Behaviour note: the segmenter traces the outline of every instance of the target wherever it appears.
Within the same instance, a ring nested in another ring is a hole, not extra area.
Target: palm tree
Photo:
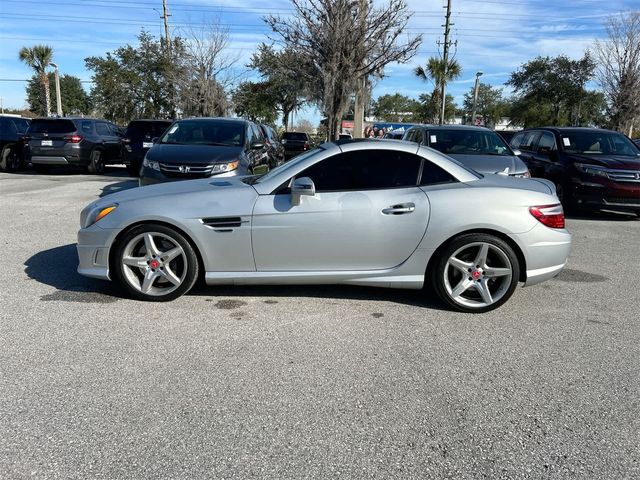
[[[19,52],[19,59],[33,69],[40,80],[43,96],[43,104],[45,107],[44,116],[50,116],[50,93],[48,76],[46,70],[53,58],[53,50],[50,46],[44,45],[36,45],[32,47],[23,47]]]
[[[414,71],[415,75],[424,80],[432,79],[434,86],[434,90],[431,96],[431,101],[436,105],[442,105],[441,93],[443,85],[446,86],[447,83],[456,79],[461,75],[461,68],[459,63],[454,59],[448,60],[446,67],[443,59],[436,57],[430,57],[427,62],[426,69],[421,66],[416,67]]]

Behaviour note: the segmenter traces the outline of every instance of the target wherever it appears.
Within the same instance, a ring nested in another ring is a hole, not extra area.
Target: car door
[[[298,174],[297,178],[309,177],[314,181],[316,192],[314,196],[301,196],[299,205],[294,205],[287,185],[269,195],[260,195],[254,208],[252,223],[252,241],[257,271],[358,271],[388,269],[401,264],[415,251],[425,232],[429,216],[429,204],[426,195],[417,185],[422,158],[411,153],[372,148],[367,150],[356,150],[339,153],[319,161]]]
[[[103,151],[103,161],[107,161],[111,160],[114,156],[114,141],[110,130],[107,123],[102,121],[95,122],[96,133],[99,138],[98,139],[99,144],[102,145]]]
[[[121,160],[123,157],[123,149],[124,145],[122,139],[122,133],[118,126],[114,125],[116,124],[109,123],[108,126],[111,134],[110,137],[113,159]]]
[[[557,147],[554,134],[549,131],[542,131],[535,144],[533,149],[530,153],[530,164],[532,168],[530,169],[532,176],[537,177],[552,179],[556,176],[557,164]]]
[[[533,154],[537,140],[541,132],[537,130],[529,130],[517,135],[513,140],[513,147],[521,152],[519,156],[524,162],[532,173],[535,168],[537,168]]]

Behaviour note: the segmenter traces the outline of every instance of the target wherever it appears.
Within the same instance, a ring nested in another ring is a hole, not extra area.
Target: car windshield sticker
[[[569,146],[571,145],[570,139],[566,137],[563,137],[563,145],[568,147]]]
[[[436,135],[430,135],[430,143],[437,143],[437,140]]]

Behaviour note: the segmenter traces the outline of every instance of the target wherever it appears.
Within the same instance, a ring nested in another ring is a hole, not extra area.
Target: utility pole
[[[445,118],[446,94],[446,79],[448,71],[449,61],[448,56],[451,43],[449,39],[451,23],[450,24],[451,10],[451,0],[447,0],[447,10],[445,18],[445,29],[444,40],[443,63],[443,69],[440,89],[441,91],[441,109],[439,121],[440,125],[444,124]]]
[[[368,96],[368,84],[366,76],[364,76],[356,81],[356,87],[354,103],[354,117],[353,138],[363,138],[365,107],[365,101]],[[367,8],[367,4],[366,0],[359,0],[358,7],[358,25],[359,31],[363,34],[366,29]],[[358,47],[363,50],[368,47],[361,43]]]
[[[483,72],[479,70],[476,74],[475,84],[474,91],[473,107],[471,120],[471,124],[474,125],[476,124],[476,117],[477,105],[479,86],[479,79],[481,75],[482,77]]]
[[[58,118],[63,116],[61,99],[61,94],[59,74],[58,65],[54,63],[50,63],[51,66],[55,68],[54,73],[56,92],[57,114]]]
[[[165,45],[167,60],[167,69],[172,61],[171,40],[169,30],[169,18],[170,16],[168,8],[168,0],[163,0],[163,15],[159,17],[164,21],[165,41]],[[169,89],[170,105],[170,114],[171,118],[176,118],[176,94],[173,82],[169,82],[168,89]]]
[[[167,0],[163,0],[163,15],[159,18],[163,19],[164,23],[165,36],[166,46],[169,51],[170,49],[171,41],[170,37],[168,20],[169,16],[171,16],[168,11],[168,7]]]

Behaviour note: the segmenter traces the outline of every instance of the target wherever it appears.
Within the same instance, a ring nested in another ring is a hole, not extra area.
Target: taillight
[[[83,137],[79,135],[71,135],[69,136],[65,136],[64,139],[66,142],[71,143],[80,143],[83,139]]]
[[[303,149],[304,147],[304,151],[305,150],[309,149],[309,143],[305,142]]]
[[[548,227],[560,229],[565,228],[565,220],[563,208],[561,204],[552,204],[554,205],[534,206],[529,208],[530,213],[540,222]]]

